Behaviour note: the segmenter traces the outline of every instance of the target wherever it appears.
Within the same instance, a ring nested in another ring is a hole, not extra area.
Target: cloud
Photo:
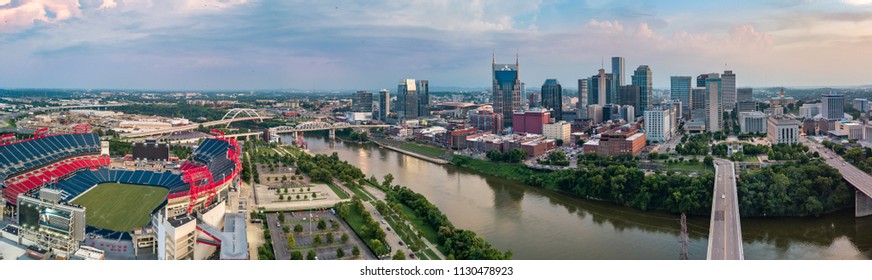
[[[114,0],[103,0],[101,4],[98,8],[98,10],[111,9],[117,7],[117,2]]]
[[[622,33],[624,30],[623,24],[616,20],[614,21],[606,20],[600,21],[595,19],[591,19],[586,25],[588,29],[607,34],[615,34]]]
[[[842,2],[849,5],[860,6],[872,5],[872,0],[842,0]]]
[[[773,37],[769,34],[756,31],[752,25],[748,24],[743,24],[733,28],[730,32],[730,37],[735,46],[739,48],[759,50],[767,50],[773,48]]]
[[[73,17],[77,17],[81,15],[81,11],[77,0],[24,0],[22,1],[8,2],[4,7],[0,7],[0,32],[6,32],[15,31],[29,27],[37,22],[54,23],[66,20]]]

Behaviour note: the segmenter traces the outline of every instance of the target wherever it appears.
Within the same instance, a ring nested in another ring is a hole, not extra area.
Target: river
[[[609,203],[576,198],[452,166],[436,164],[375,146],[338,141],[331,143],[321,136],[306,136],[310,152],[329,154],[336,151],[340,158],[360,168],[367,176],[374,175],[381,180],[385,174],[392,173],[395,178],[394,183],[406,186],[424,195],[444,212],[455,226],[474,231],[501,250],[512,250],[514,259],[658,259],[673,260],[679,258],[680,251],[679,236],[680,232],[679,217],[672,214],[653,211],[645,212]],[[872,218],[853,218],[853,210],[849,209],[815,218],[793,218],[741,219],[745,259],[869,259],[872,255]],[[709,217],[688,217],[688,254],[690,259],[705,259],[709,224]],[[290,135],[284,135],[282,141],[290,143]]]

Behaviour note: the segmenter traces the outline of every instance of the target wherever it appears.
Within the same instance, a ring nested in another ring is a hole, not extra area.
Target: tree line
[[[556,190],[578,197],[609,201],[619,204],[644,210],[655,209],[663,210],[675,213],[686,213],[696,215],[708,215],[711,210],[712,187],[714,183],[714,174],[710,170],[696,177],[670,171],[664,173],[656,172],[646,176],[644,171],[636,166],[636,162],[632,161],[620,162],[611,161],[598,167],[592,164],[575,170],[562,170],[550,173],[538,173],[524,181],[527,185]]]
[[[755,171],[743,172],[738,181],[740,212],[742,216],[800,216],[819,215],[852,206],[855,192],[845,183],[837,170],[819,160],[805,162],[795,161],[777,165],[771,165]]]

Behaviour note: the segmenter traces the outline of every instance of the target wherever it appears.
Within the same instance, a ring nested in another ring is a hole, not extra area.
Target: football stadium
[[[204,259],[212,257],[226,259],[248,259],[247,244],[245,240],[244,213],[225,213],[228,189],[236,186],[241,168],[239,144],[234,139],[226,139],[220,131],[213,131],[212,138],[206,138],[194,148],[189,159],[135,160],[129,155],[108,155],[108,142],[102,142],[97,134],[91,133],[88,124],[76,125],[71,132],[50,133],[45,129],[38,130],[32,138],[18,139],[11,135],[0,136],[0,173],[3,197],[7,204],[16,207],[18,215],[15,231],[20,244],[52,253],[59,258],[113,259]]]

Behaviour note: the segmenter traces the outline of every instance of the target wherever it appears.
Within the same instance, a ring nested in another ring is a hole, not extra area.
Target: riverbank
[[[436,158],[410,151],[385,143],[387,141],[381,140],[380,142],[377,138],[372,138],[371,141],[381,147],[389,149],[407,155],[420,159],[439,164],[447,164],[450,162],[440,158]]]
[[[498,177],[484,174],[450,164],[441,165],[421,160],[414,160],[414,166],[410,166],[409,158],[397,152],[372,145],[360,145],[343,142],[330,142],[327,138],[307,135],[306,140],[312,152],[325,154],[338,153],[339,158],[363,169],[369,178],[372,174],[380,181],[388,172],[394,175],[393,185],[404,185],[423,195],[443,212],[456,227],[472,230],[497,248],[514,252],[511,258],[525,260],[625,260],[676,260],[679,253],[680,224],[678,216],[661,211],[642,211],[612,203],[580,198]],[[872,229],[872,220],[854,218],[853,211],[847,210],[812,218],[782,218],[742,219],[742,232],[746,259],[866,259],[872,256],[872,249],[864,244],[872,244],[872,236],[865,233]],[[710,216],[689,216],[687,221],[689,259],[705,259]]]
[[[662,210],[674,214],[684,213],[701,217],[710,215],[711,195],[714,174],[706,168],[697,177],[679,173],[653,173],[643,172],[634,161],[624,162],[596,162],[599,167],[582,172],[571,170],[548,172],[530,169],[520,164],[497,163],[460,156],[455,156],[450,163],[454,165],[484,174],[503,178],[577,198],[599,200],[644,211],[651,210]],[[744,173],[739,183],[740,209],[743,218],[764,217],[796,217],[817,216],[851,208],[853,200],[850,189],[839,180],[839,175],[820,163],[812,161],[805,163],[793,162]],[[810,183],[819,177],[827,179],[820,182]],[[818,188],[807,187],[815,184],[822,186]]]

